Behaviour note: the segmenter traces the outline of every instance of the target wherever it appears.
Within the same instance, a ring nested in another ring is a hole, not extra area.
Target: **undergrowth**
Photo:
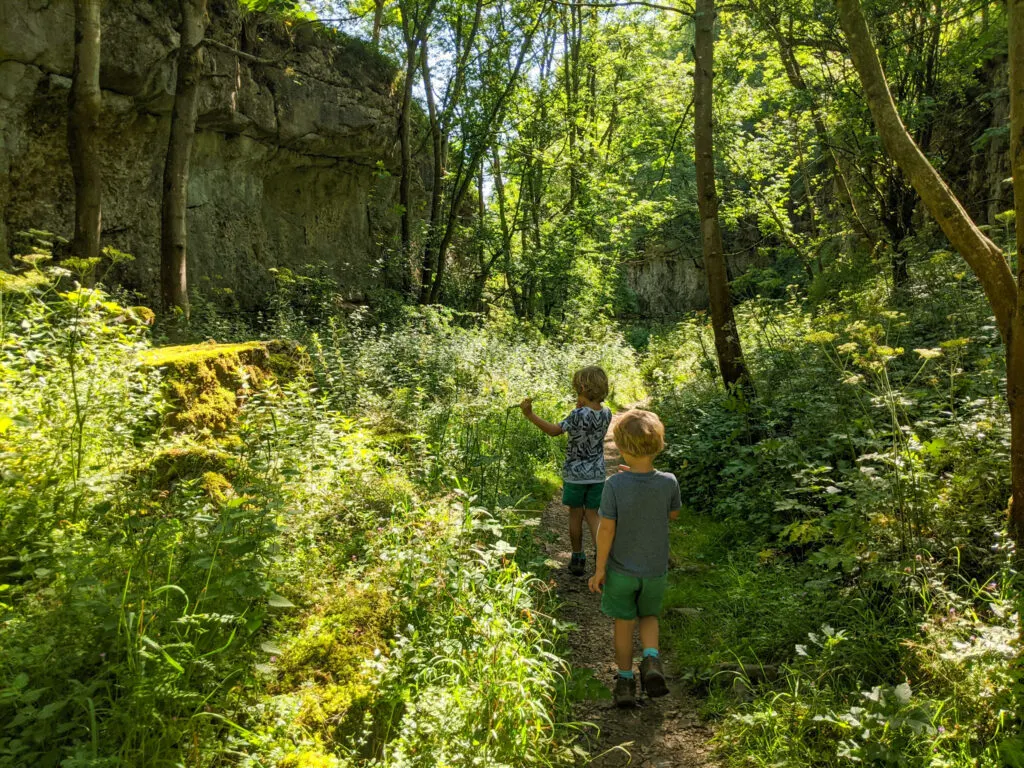
[[[39,257],[18,275],[4,275],[0,308],[0,766],[190,765],[311,766],[557,765],[573,759],[566,666],[558,655],[562,628],[554,618],[536,527],[560,448],[516,416],[515,403],[530,394],[552,418],[571,408],[570,374],[579,364],[602,363],[613,373],[621,399],[635,398],[639,383],[633,352],[615,336],[556,344],[507,320],[467,323],[441,310],[408,310],[391,328],[358,316],[292,326],[287,360],[267,346],[267,369],[232,364],[237,347],[199,348],[228,367],[204,384],[203,395],[221,402],[217,421],[174,418],[187,404],[167,377],[184,375],[150,350],[149,315],[122,307],[97,288],[82,288],[65,269],[41,270]]]
[[[1000,340],[980,291],[951,254],[937,253],[921,267],[913,293],[894,304],[883,283],[867,282],[830,303],[808,306],[798,300],[750,301],[739,309],[740,330],[757,392],[756,404],[725,397],[716,380],[710,327],[700,317],[652,333],[645,366],[655,389],[652,406],[666,421],[670,445],[665,461],[677,474],[690,507],[672,541],[678,568],[668,598],[668,644],[689,681],[707,694],[703,711],[719,720],[717,737],[723,754],[732,765],[785,766],[827,765],[976,766],[1016,765],[1020,755],[1018,703],[1012,680],[1020,621],[1013,603],[1019,586],[1012,548],[1005,536],[1009,441]]]

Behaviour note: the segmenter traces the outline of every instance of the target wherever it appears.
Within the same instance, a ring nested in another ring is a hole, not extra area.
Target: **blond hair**
[[[577,394],[587,399],[598,403],[602,402],[608,397],[609,385],[607,376],[603,369],[597,366],[588,366],[575,372],[572,379],[573,388]]]
[[[664,426],[658,416],[652,412],[635,408],[624,413],[617,422],[613,432],[615,442],[620,451],[639,457],[655,456],[665,448],[665,433]]]

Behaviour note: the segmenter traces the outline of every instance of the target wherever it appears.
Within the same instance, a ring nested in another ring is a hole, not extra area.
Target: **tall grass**
[[[440,311],[413,311],[390,329],[356,318],[326,320],[315,329],[292,324],[311,361],[305,367],[296,353],[286,375],[245,383],[239,417],[223,434],[174,431],[164,416],[173,406],[161,375],[137,362],[151,342],[141,318],[97,290],[64,285],[67,275],[4,277],[0,325],[0,766],[323,765],[472,765],[551,765],[566,761],[565,664],[556,656],[560,627],[551,617],[547,585],[528,571],[544,563],[535,528],[561,448],[522,420],[515,403],[531,395],[548,418],[558,419],[573,406],[569,384],[572,368],[597,362],[608,367],[621,401],[639,396],[636,358],[617,335],[554,343],[506,321],[468,323]]]

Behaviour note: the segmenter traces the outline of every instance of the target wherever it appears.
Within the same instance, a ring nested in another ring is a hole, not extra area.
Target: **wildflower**
[[[912,572],[910,567],[905,567],[904,570],[904,572],[909,574],[910,573]]]
[[[939,725],[941,726],[938,727],[938,731],[940,734],[945,733],[946,728],[945,730],[944,726]]]
[[[998,589],[998,587],[997,583],[993,581],[994,582],[990,582],[987,586],[988,589],[994,591]]]
[[[270,663],[276,663],[276,662],[278,658],[277,656],[271,656],[270,659]]]

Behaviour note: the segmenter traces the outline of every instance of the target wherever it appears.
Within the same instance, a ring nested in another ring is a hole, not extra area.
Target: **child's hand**
[[[617,472],[630,472],[631,470],[630,466],[626,464],[620,464],[619,463]]]
[[[519,405],[522,412],[525,416],[529,416],[532,412],[532,398],[524,398]]]
[[[598,571],[593,575],[589,581],[589,588],[591,592],[600,593],[606,580],[606,573],[603,571]]]

